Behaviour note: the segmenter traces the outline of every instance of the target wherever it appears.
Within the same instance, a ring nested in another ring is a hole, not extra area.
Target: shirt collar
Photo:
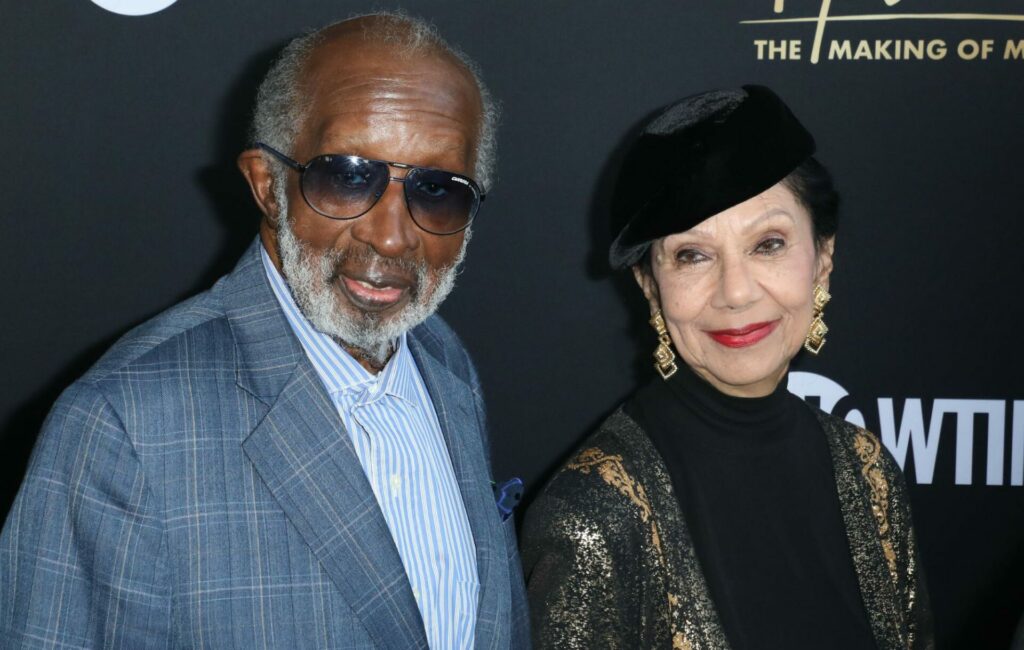
[[[369,392],[366,401],[372,401],[383,395],[393,395],[414,404],[418,402],[413,375],[416,371],[414,359],[409,350],[404,332],[396,341],[395,352],[378,375],[374,375],[368,371],[340,345],[332,338],[316,329],[300,311],[285,280],[270,259],[269,255],[261,243],[260,248],[263,265],[272,289],[292,329],[329,394],[334,395],[349,392]]]

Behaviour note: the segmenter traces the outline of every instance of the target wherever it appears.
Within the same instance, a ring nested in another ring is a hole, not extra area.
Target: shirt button
[[[390,477],[390,484],[392,496],[397,497],[399,494],[401,486],[401,477],[397,474],[392,474]]]

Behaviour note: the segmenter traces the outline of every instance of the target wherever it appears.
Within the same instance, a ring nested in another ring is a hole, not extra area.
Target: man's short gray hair
[[[445,40],[430,22],[403,13],[382,11],[352,17],[372,19],[364,27],[364,39],[394,46],[405,56],[439,55],[452,57],[468,70],[475,82],[482,101],[482,114],[477,146],[477,159],[474,176],[487,192],[492,187],[496,163],[496,135],[499,109],[482,80],[478,66],[462,51]],[[306,116],[308,105],[301,90],[301,78],[310,55],[322,40],[326,31],[338,22],[301,35],[289,42],[272,65],[258,90],[251,132],[252,143],[262,142],[290,155],[298,133]],[[281,166],[273,159],[275,171]]]

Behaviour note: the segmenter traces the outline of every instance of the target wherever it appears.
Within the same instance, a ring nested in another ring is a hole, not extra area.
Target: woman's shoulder
[[[643,474],[652,447],[642,428],[619,407],[607,417],[598,428],[584,440],[554,474],[538,495],[530,509],[531,513],[540,511],[557,518],[564,509],[575,516],[590,514],[602,520],[613,514],[623,514],[629,510],[649,508],[643,484]]]
[[[554,475],[547,487],[554,488],[564,485],[590,490],[597,489],[615,488],[617,483],[611,480],[617,474],[635,475],[642,468],[651,444],[646,434],[636,422],[619,407],[604,420],[576,449]]]
[[[627,464],[635,463],[645,450],[645,446],[649,443],[645,433],[637,422],[624,411],[621,406],[613,411],[598,427],[593,433],[589,435],[562,467],[560,471],[578,471],[598,457],[615,456]]]

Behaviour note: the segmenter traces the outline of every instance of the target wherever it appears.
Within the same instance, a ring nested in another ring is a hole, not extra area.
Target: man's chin
[[[313,323],[314,327],[322,333],[327,335],[351,354],[358,359],[378,360],[385,361],[395,340],[401,333],[389,337],[391,319],[382,318],[379,313],[362,313],[352,314],[347,310],[343,318],[337,311],[327,323]]]
[[[409,329],[409,325],[419,324],[409,322],[414,316],[409,312],[414,311],[414,305],[405,297],[395,303],[383,305],[352,299],[341,291],[336,291],[334,298],[334,306],[327,318],[328,322],[315,323],[318,329],[328,334],[344,347],[364,350],[372,356],[393,343],[395,339]]]

